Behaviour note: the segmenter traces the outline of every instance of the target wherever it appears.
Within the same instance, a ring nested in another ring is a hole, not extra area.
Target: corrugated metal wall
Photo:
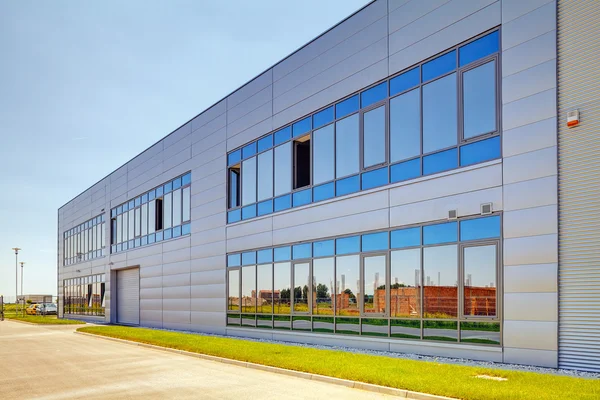
[[[563,368],[574,368],[600,372],[600,0],[558,0],[558,46],[559,200],[559,366]],[[575,109],[580,111],[580,126],[570,129],[566,127],[566,112]]]

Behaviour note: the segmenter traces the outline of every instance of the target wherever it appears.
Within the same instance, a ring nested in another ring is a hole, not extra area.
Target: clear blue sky
[[[25,293],[56,293],[57,239],[57,209],[65,203],[183,123],[364,5],[369,0],[304,0],[295,2],[276,0],[187,1],[183,0],[67,1],[0,0],[0,182],[4,192],[0,199],[0,294],[14,296],[14,254],[11,247],[22,247],[19,261],[25,261]]]

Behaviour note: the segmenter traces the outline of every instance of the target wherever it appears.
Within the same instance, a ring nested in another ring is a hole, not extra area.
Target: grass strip
[[[288,345],[257,342],[240,339],[206,336],[141,328],[113,326],[80,327],[78,331],[226,358],[265,365],[408,390],[471,400],[484,399],[521,399],[525,400],[556,399],[600,399],[600,380],[579,378],[536,373],[454,365],[353,353],[342,351],[317,349]],[[476,378],[477,374],[506,378],[506,382]]]
[[[76,320],[64,319],[59,319],[55,316],[36,316],[32,315],[20,316],[15,316],[11,315],[7,316],[5,314],[5,318],[7,319],[32,323],[44,325],[78,325],[85,324],[85,322]]]

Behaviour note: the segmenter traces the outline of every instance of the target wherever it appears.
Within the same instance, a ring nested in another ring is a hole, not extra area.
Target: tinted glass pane
[[[456,342],[458,338],[457,323],[456,321],[424,321],[423,326],[423,339],[428,340],[432,340],[452,342]]]
[[[390,100],[390,161],[393,162],[409,158],[420,155],[421,151],[421,124],[420,101],[420,90],[416,89]]]
[[[454,49],[453,51],[438,57],[426,63],[422,66],[422,70],[423,80],[425,82],[432,79],[451,71],[456,69],[456,52]]]
[[[275,148],[275,192],[274,190],[275,196],[291,192],[292,187],[292,154],[291,150],[292,143],[290,142]]]
[[[355,114],[340,121],[336,122],[336,177],[342,177],[359,172],[359,115]]]
[[[324,240],[326,241],[313,242],[313,249],[314,257],[330,256],[335,254],[335,240]]]
[[[500,216],[494,216],[490,217],[460,221],[460,240],[462,241],[492,238],[500,237]]]
[[[258,157],[258,201],[273,197],[273,149],[262,153]]]
[[[256,252],[244,252],[246,253],[242,253],[242,265],[247,265],[256,264]]]
[[[385,117],[385,106],[381,106],[364,114],[363,117],[363,168],[379,164],[384,163],[386,159],[385,154]]]
[[[282,247],[276,248],[274,250],[274,261],[278,262],[279,261],[287,261],[291,259],[291,247],[289,246],[284,246],[286,247]]]
[[[336,196],[341,196],[359,191],[360,189],[360,183],[359,176],[358,175],[351,177],[340,180],[336,182]]]
[[[427,153],[457,144],[457,93],[456,74],[452,74],[428,84],[423,87],[423,152]]]
[[[282,129],[274,133],[274,145],[277,145],[285,142],[291,139],[291,126]]]
[[[256,292],[256,268],[253,264],[253,266],[249,266],[241,268],[242,274],[242,294],[242,312],[253,313],[256,311],[256,302],[255,298]]]
[[[325,184],[320,186],[314,187],[313,191],[314,191],[313,197],[314,201],[315,202],[324,200],[335,197],[335,189],[334,184],[332,181],[331,183]]]
[[[390,167],[390,180],[392,183],[412,179],[421,176],[421,159],[417,158],[412,160],[397,164]]]
[[[293,206],[296,207],[304,205],[311,203],[311,197],[312,193],[311,189],[305,189],[305,190],[298,192],[293,193]]]
[[[182,225],[182,235],[186,235],[191,233],[191,224],[189,223]]]
[[[254,203],[253,205],[247,206],[242,208],[242,219],[244,219],[244,220],[256,217],[256,206]]]
[[[240,300],[240,283],[239,270],[229,270],[228,273],[228,290],[229,294],[228,301],[228,310],[235,311],[239,312]]]
[[[411,250],[391,251],[390,307],[391,317],[413,318],[420,317],[420,308],[421,266],[421,249],[409,249]]]
[[[391,232],[391,248],[401,248],[417,246],[421,245],[421,227],[410,228],[397,230]]]
[[[227,263],[228,267],[240,266],[241,264],[241,254],[231,254],[227,256]]]
[[[172,181],[173,186],[173,190],[177,189],[181,187],[181,178],[178,178]],[[139,200],[141,203],[141,198],[137,198],[139,199],[136,199],[136,206],[138,206]]]
[[[258,250],[257,253],[257,261],[259,264],[262,263],[269,263],[273,261],[273,253],[272,249],[266,249],[262,250]]]
[[[336,315],[349,316],[359,316],[359,308],[357,296],[360,292],[360,272],[359,274],[360,258],[357,254],[352,256],[336,257]],[[348,328],[343,328],[340,330],[345,330]]]
[[[460,337],[461,342],[486,344],[500,344],[500,323],[474,322],[461,322],[460,329]]]
[[[356,95],[339,103],[335,105],[336,111],[336,118],[340,118],[352,113],[359,109],[359,99],[358,95]]]
[[[304,119],[293,124],[292,129],[294,138],[295,137],[311,130],[311,119],[312,118],[308,117]]]
[[[364,313],[386,313],[386,256],[382,255],[378,255],[376,256],[364,257],[363,261],[364,275],[363,287],[361,292],[364,293]],[[387,331],[387,323],[385,328]]]
[[[460,160],[461,166],[465,166],[499,158],[500,158],[501,146],[500,138],[499,136],[480,141],[467,145],[461,147],[460,152]]]
[[[426,175],[453,169],[457,167],[457,148],[448,150],[423,157],[423,174]]]
[[[290,314],[291,298],[290,299],[291,277],[291,264],[288,262],[282,263],[274,264],[274,314]],[[277,327],[277,320],[275,323],[275,327]],[[287,325],[289,329],[289,321]]]
[[[455,242],[457,241],[457,222],[449,222],[440,224],[424,226],[423,229],[423,239],[424,245],[438,244],[442,243]]]
[[[388,232],[381,232],[375,233],[362,235],[362,251],[364,252],[380,250],[386,250],[389,248],[388,237]]]
[[[481,316],[492,317],[496,316],[496,293],[497,283],[496,272],[497,254],[495,245],[488,245],[484,246],[464,247],[463,261],[464,267],[464,316]]]
[[[259,216],[268,214],[273,213],[273,200],[268,200],[257,204],[257,209],[258,207],[257,213]]]
[[[425,318],[452,318],[457,316],[458,306],[458,276],[457,245],[430,247],[423,249],[424,285],[424,308],[423,310]]]
[[[256,142],[252,142],[254,143],[251,143],[242,148],[242,159],[244,159],[252,156],[256,154]]]
[[[313,285],[315,293],[313,296],[313,315],[333,315],[333,307],[332,296],[334,292],[334,288],[333,285],[335,280],[334,273],[334,259],[332,256],[331,258],[317,259],[313,261]],[[315,332],[319,327],[315,322]]]
[[[386,167],[368,172],[362,174],[362,189],[365,190],[376,187],[388,184],[388,171],[387,167]]]
[[[293,311],[296,312],[305,313],[309,312],[308,304],[309,306],[310,286],[310,264],[306,261],[301,263],[297,263],[293,265],[294,273],[294,282]],[[310,320],[309,325],[310,327]]]
[[[329,181],[334,180],[334,125],[332,124],[313,132],[313,183],[318,184]]]
[[[257,265],[257,313],[271,314],[273,311],[273,268],[272,264]]]
[[[311,255],[311,250],[312,244],[310,243],[306,243],[302,244],[292,246],[293,255],[293,259],[295,259],[310,258],[312,254]]]
[[[235,209],[237,210],[229,211],[228,214],[228,223],[232,223],[237,222],[241,220],[241,209]]]
[[[361,93],[361,107],[366,107],[379,101],[387,97],[387,82],[384,82],[367,90]]]
[[[228,165],[234,165],[238,163],[241,159],[241,149],[240,149],[233,152],[228,155]]]
[[[291,208],[291,195],[285,195],[274,199],[274,210],[275,212]]]
[[[326,124],[333,121],[334,119],[334,109],[332,105],[331,107],[330,107],[319,112],[313,115],[313,124],[314,128],[317,128]]]
[[[340,255],[341,254],[357,253],[360,252],[360,236],[355,236],[349,237],[344,238],[336,239],[336,254]]]
[[[461,67],[469,63],[499,51],[499,32],[496,31],[459,48],[459,62]]]
[[[420,72],[419,67],[416,67],[390,80],[390,97],[396,94],[404,91],[416,86],[420,83]]]
[[[258,140],[258,145],[257,143],[258,151],[259,152],[261,152],[270,148],[273,146],[273,135],[270,135]]]
[[[490,132],[496,131],[496,73],[495,60],[468,71],[463,74],[463,110],[464,138],[466,139]]]
[[[257,166],[256,157],[254,157],[249,159],[242,162],[242,205],[250,204],[256,202],[256,184]]]
[[[417,339],[421,339],[421,321],[417,320],[410,320],[390,319],[390,325],[391,337]],[[393,308],[393,302],[392,305]]]

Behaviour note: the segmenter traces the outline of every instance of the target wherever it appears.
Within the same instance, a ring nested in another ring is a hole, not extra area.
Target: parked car
[[[26,311],[25,309],[27,315],[36,315],[36,312],[39,305],[37,304],[33,304],[28,307],[27,306]]]
[[[56,315],[57,313],[57,307],[55,304],[51,303],[42,303],[44,304],[39,304],[35,312],[39,315]]]

